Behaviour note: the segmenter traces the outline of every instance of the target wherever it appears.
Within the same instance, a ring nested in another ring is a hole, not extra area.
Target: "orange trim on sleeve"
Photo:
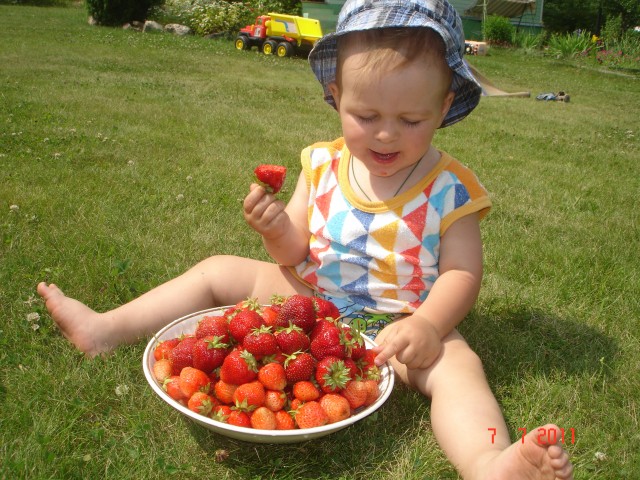
[[[492,204],[487,191],[482,185],[474,173],[468,168],[455,159],[452,159],[446,169],[450,171],[457,177],[466,188],[471,200],[469,203],[455,210],[441,220],[440,232],[441,236],[445,233],[449,226],[462,217],[474,213],[478,213],[479,220],[483,219],[490,211]]]

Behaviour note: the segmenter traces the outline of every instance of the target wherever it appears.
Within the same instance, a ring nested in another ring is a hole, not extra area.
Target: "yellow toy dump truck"
[[[298,16],[272,13],[256,17],[256,22],[241,29],[235,41],[235,45],[238,50],[248,50],[255,46],[267,55],[275,54],[280,57],[287,57],[299,52],[307,53],[322,36],[322,30],[319,20]]]

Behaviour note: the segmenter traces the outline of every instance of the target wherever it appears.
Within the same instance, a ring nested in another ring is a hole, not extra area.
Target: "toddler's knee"
[[[461,343],[456,345],[453,349],[451,357],[455,360],[456,363],[462,365],[466,368],[472,367],[476,368],[483,369],[482,361],[476,352],[466,343]]]
[[[233,263],[239,261],[238,257],[230,255],[213,255],[200,261],[198,265],[206,269],[215,268],[222,268],[228,265],[233,265]]]

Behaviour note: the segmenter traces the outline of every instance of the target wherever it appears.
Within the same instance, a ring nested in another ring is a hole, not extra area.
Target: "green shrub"
[[[198,35],[207,35],[213,33],[220,33],[235,34],[241,28],[254,21],[256,15],[264,12],[253,10],[247,3],[219,0],[166,0],[161,8],[154,12],[154,17],[173,20],[188,26]]]
[[[152,6],[161,2],[161,0],[86,0],[87,8],[88,12],[98,24],[108,26],[117,26],[133,20],[137,20],[142,21],[146,19],[149,10]]]
[[[619,15],[615,17],[611,16],[607,17],[606,23],[602,29],[601,34],[601,38],[602,38],[606,48],[613,48],[614,44],[618,43],[623,35],[622,21],[622,17],[623,16]]]
[[[616,41],[605,39],[605,47],[596,53],[596,59],[599,64],[608,68],[624,69],[640,71],[640,33],[633,30],[628,30]]]
[[[523,50],[528,53],[539,49],[542,47],[544,39],[544,34],[533,34],[529,32],[525,31],[515,31],[511,41],[512,45]]]
[[[42,7],[70,7],[75,6],[78,0],[0,0],[0,5],[4,4],[15,5],[28,5]]]
[[[292,0],[275,0],[261,1],[257,0],[245,1],[211,0],[165,0],[161,5],[152,10],[151,17],[162,23],[176,22],[189,26],[196,34],[203,35],[214,33],[220,33],[234,35],[244,26],[253,22],[256,16],[272,12],[297,15],[301,15],[301,2]]]
[[[251,0],[246,3],[255,11],[259,11],[262,13],[267,13],[271,12],[285,14],[298,15],[302,15],[302,3],[298,0],[271,0],[261,1]]]
[[[484,40],[492,44],[505,45],[510,45],[512,41],[515,31],[515,27],[510,22],[508,18],[495,15],[488,16],[484,23],[483,28]]]
[[[586,56],[588,55],[594,46],[594,44],[590,33],[585,31],[586,32],[567,34],[554,34],[550,37],[547,52],[549,55],[559,59],[566,59],[573,58],[579,55]]]

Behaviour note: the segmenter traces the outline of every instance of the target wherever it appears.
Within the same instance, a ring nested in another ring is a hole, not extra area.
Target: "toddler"
[[[135,342],[180,316],[215,306],[231,305],[251,296],[267,304],[272,294],[320,295],[331,300],[361,328],[377,338],[378,364],[390,361],[401,380],[430,399],[433,431],[445,454],[465,479],[572,479],[572,465],[560,445],[544,443],[536,431],[511,444],[503,416],[486,380],[481,362],[455,328],[474,305],[480,287],[482,272],[482,247],[479,223],[491,206],[487,193],[471,171],[431,143],[436,130],[462,120],[478,104],[481,90],[462,58],[464,43],[460,17],[446,0],[382,1],[347,0],[340,14],[336,32],[322,38],[310,54],[311,67],[324,89],[325,100],[337,110],[341,120],[343,138],[306,147],[302,154],[302,170],[292,197],[286,205],[254,183],[243,203],[245,220],[259,233],[274,263],[230,256],[214,256],[129,303],[105,313],[98,313],[76,300],[66,297],[57,286],[41,283],[37,289],[64,335],[80,350],[91,356],[110,351],[123,342]]]

